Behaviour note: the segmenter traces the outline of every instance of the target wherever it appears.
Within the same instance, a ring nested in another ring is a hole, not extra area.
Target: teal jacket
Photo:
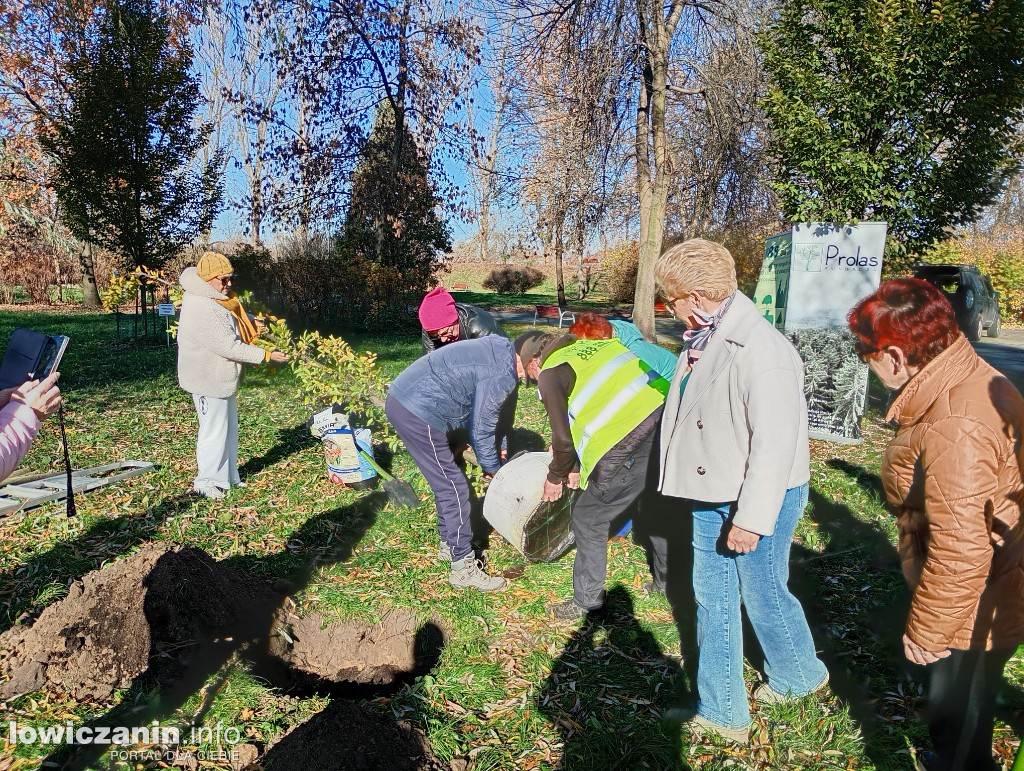
[[[648,342],[634,324],[623,320],[613,319],[609,321],[613,328],[615,335],[619,341],[662,376],[671,382],[673,377],[678,357],[670,351],[658,345]]]

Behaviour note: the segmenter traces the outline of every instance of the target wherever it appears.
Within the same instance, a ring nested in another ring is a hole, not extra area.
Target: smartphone
[[[61,360],[69,342],[70,337],[62,335],[50,336],[50,339],[43,351],[35,374],[30,373],[30,377],[35,379],[42,380],[49,376],[52,372],[57,371]]]

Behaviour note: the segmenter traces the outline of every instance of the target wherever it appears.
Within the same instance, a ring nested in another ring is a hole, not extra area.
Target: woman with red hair
[[[855,306],[847,319],[859,354],[887,387],[897,392],[886,418],[897,426],[882,462],[882,478],[887,500],[898,520],[900,556],[913,597],[902,643],[908,660],[929,668],[927,720],[935,751],[918,754],[918,769],[981,770],[1000,768],[991,755],[995,701],[1005,665],[1024,638],[1024,537],[1021,526],[1022,483],[1019,452],[1024,431],[1024,401],[1014,385],[979,357],[957,328],[954,311],[939,289],[920,279],[889,280]]]

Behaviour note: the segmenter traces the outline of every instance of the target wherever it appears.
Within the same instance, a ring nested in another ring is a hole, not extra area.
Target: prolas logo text
[[[861,247],[858,245],[856,249],[856,253],[852,255],[841,255],[839,246],[834,244],[829,244],[826,249],[825,264],[826,267],[854,268],[877,267],[880,263],[879,258],[874,256],[861,256]]]

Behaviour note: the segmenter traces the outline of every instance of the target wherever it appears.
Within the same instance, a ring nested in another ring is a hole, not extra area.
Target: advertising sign
[[[786,303],[790,278],[790,269],[792,233],[786,232],[768,238],[766,242],[764,261],[754,295],[754,301],[764,318],[781,330],[784,329]]]
[[[876,289],[880,281],[887,226],[885,222],[864,222],[857,225],[844,225],[833,223],[802,223],[766,242],[765,260],[755,294],[755,300],[765,317],[782,330],[796,347],[805,365],[805,389],[808,405],[810,437],[848,443],[860,441],[859,423],[865,407],[869,369],[855,354],[853,337],[846,326],[846,316],[856,302]]]

